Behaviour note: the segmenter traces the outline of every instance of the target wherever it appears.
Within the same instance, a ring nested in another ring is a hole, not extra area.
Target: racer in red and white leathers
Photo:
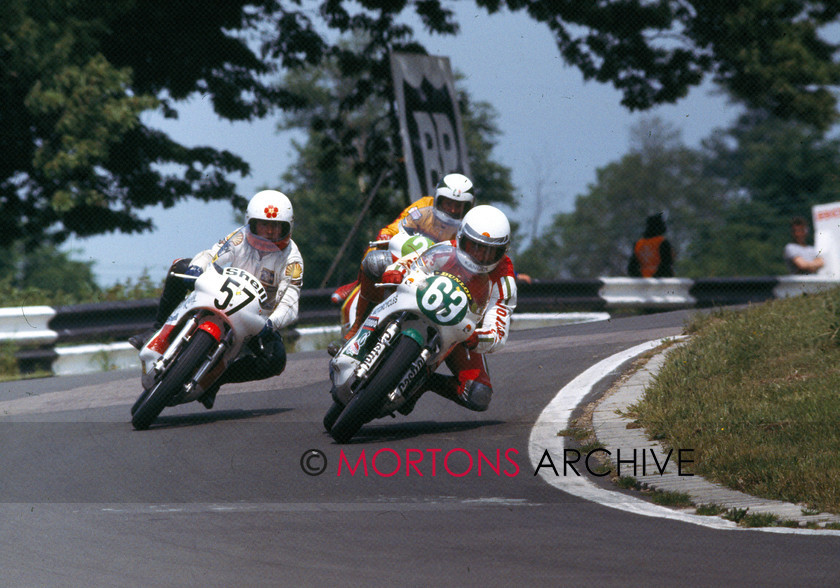
[[[482,320],[468,340],[456,346],[446,358],[446,364],[453,375],[431,374],[428,389],[471,410],[482,411],[487,410],[492,394],[492,386],[484,355],[504,348],[510,329],[511,317],[517,303],[517,293],[513,263],[506,253],[510,240],[510,225],[505,215],[497,208],[487,205],[474,207],[465,215],[455,239],[450,243],[458,248],[458,262],[476,274],[487,275],[490,285],[490,298]],[[381,278],[382,283],[400,283],[411,263],[419,254],[415,253],[400,259],[386,269]],[[400,411],[407,415],[413,408],[419,395],[413,398],[410,405],[401,407]]]
[[[423,235],[436,243],[450,240],[454,238],[464,216],[473,205],[472,183],[465,175],[454,173],[445,176],[437,185],[433,196],[425,196],[410,205],[391,223],[379,231],[376,241],[387,242],[400,231]],[[339,287],[333,296],[334,302],[342,302],[342,325],[349,324],[344,340],[350,339],[357,331],[370,309],[382,300],[382,292],[373,286],[379,279],[386,267],[394,261],[388,250],[371,247],[365,252],[356,282]],[[350,307],[355,302],[355,320],[349,325]]]

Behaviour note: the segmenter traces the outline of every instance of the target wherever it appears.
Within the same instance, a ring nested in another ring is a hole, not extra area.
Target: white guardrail
[[[608,311],[622,309],[643,309],[661,310],[741,304],[816,292],[840,285],[840,280],[809,276],[785,276],[757,278],[710,278],[706,279],[668,278],[645,279],[621,277],[537,283],[520,287],[519,311],[513,314],[512,330],[609,319]],[[0,343],[10,343],[20,346],[39,346],[40,350],[25,353],[40,354],[42,361],[51,362],[51,371],[56,375],[78,374],[115,369],[139,368],[137,351],[126,342],[71,345],[72,340],[81,330],[103,334],[109,321],[125,321],[116,314],[134,310],[130,302],[105,305],[81,305],[74,307],[35,306],[0,309]],[[288,333],[287,344],[290,353],[324,348],[339,335],[339,326],[297,328]],[[592,309],[597,312],[540,312],[556,308],[572,310],[581,308]],[[75,327],[67,327],[68,318],[73,318]]]
[[[71,375],[119,369],[140,368],[137,350],[126,342],[107,344],[95,344],[56,348],[57,357],[52,364],[52,370],[55,375]],[[609,319],[610,315],[604,312],[580,313],[524,313],[520,315],[514,314],[511,329],[516,330],[563,324],[590,322]],[[324,349],[329,342],[340,336],[340,326],[306,327],[294,330],[300,336],[286,344],[290,353]]]

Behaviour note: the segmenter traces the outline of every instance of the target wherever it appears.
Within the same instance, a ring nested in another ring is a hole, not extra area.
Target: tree
[[[46,298],[64,303],[68,301],[76,302],[90,300],[99,292],[91,266],[92,262],[75,261],[71,259],[69,254],[48,244],[26,250],[20,246],[11,247],[0,258],[0,291],[7,296],[12,290],[19,294],[12,294],[12,301],[21,294],[29,294],[32,299]],[[34,304],[31,300],[22,304]]]
[[[820,37],[821,28],[835,22],[840,12],[839,0],[795,0],[789,1],[745,0],[737,2],[722,2],[718,0],[675,0],[588,2],[544,0],[476,0],[493,13],[505,5],[512,10],[526,10],[535,20],[548,24],[565,59],[580,69],[586,79],[609,82],[623,92],[622,104],[631,109],[646,109],[653,105],[677,101],[709,75],[733,97],[751,108],[760,108],[786,119],[797,119],[824,129],[837,119],[836,97],[832,90],[840,83],[840,64],[833,60],[839,46]]]
[[[641,234],[643,218],[648,214],[661,210],[668,211],[668,235],[678,252],[676,268],[679,276],[702,277],[781,275],[786,273],[781,251],[789,238],[789,222],[793,216],[809,216],[812,205],[840,200],[840,189],[836,180],[840,162],[840,140],[828,138],[808,125],[774,117],[761,110],[747,111],[729,129],[719,129],[703,142],[702,151],[682,147],[673,131],[656,120],[646,121],[633,130],[633,147],[620,161],[597,170],[597,180],[586,195],[578,197],[574,212],[556,216],[553,224],[518,260],[519,270],[544,278],[625,275],[625,266],[633,240]]]
[[[247,174],[248,165],[235,155],[207,147],[187,148],[142,124],[140,114],[157,107],[170,117],[178,116],[173,103],[200,91],[211,100],[218,115],[235,121],[263,115],[273,106],[285,104],[281,94],[258,79],[273,67],[259,59],[237,33],[252,27],[264,12],[261,4],[238,0],[180,1],[6,0],[0,8],[0,95],[2,99],[0,149],[5,154],[0,163],[0,248],[22,239],[27,242],[61,242],[72,233],[83,236],[116,230],[131,232],[151,228],[151,221],[137,212],[158,202],[168,206],[189,195],[204,199],[227,199],[241,205],[228,178],[231,173]]]
[[[597,170],[597,179],[585,195],[577,196],[574,212],[555,215],[553,224],[517,258],[518,270],[543,279],[570,278],[588,278],[626,275],[627,262],[634,242],[643,233],[645,217],[656,212],[665,212],[668,220],[668,237],[677,252],[686,249],[696,237],[698,231],[715,223],[726,203],[719,181],[707,179],[702,154],[683,146],[677,130],[659,119],[653,118],[642,122],[631,130],[631,150],[622,159]]]
[[[335,59],[328,59],[321,66],[300,69],[286,76],[283,86],[306,101],[307,107],[288,112],[279,129],[299,128],[307,131],[306,143],[294,143],[298,159],[282,177],[282,186],[294,199],[296,213],[295,240],[306,248],[307,282],[311,288],[319,285],[359,214],[362,204],[378,185],[370,209],[329,283],[336,285],[356,278],[360,256],[380,228],[393,220],[409,201],[393,170],[402,168],[398,156],[397,126],[385,98],[373,93],[351,110],[345,110],[346,96],[354,94],[359,83],[358,76],[344,74]],[[484,203],[515,205],[509,169],[493,160],[492,153],[499,131],[495,121],[497,114],[488,103],[473,102],[465,92],[459,92],[458,100],[468,148],[471,174],[477,196]],[[363,45],[367,42],[364,36],[356,36],[341,46]]]
[[[710,176],[716,177],[730,195],[731,204],[720,221],[701,233],[686,253],[685,269],[695,275],[720,276],[778,275],[786,273],[781,251],[789,238],[789,222],[793,216],[809,217],[812,205],[840,201],[840,187],[837,182],[837,171],[840,167],[840,140],[826,138],[823,133],[797,122],[781,120],[761,111],[748,111],[737,120],[731,128],[716,131],[704,143]]]
[[[211,101],[217,115],[228,120],[248,120],[281,109],[303,106],[298,95],[271,83],[274,74],[332,60],[341,73],[358,81],[323,124],[342,135],[342,119],[372,96],[391,100],[389,51],[426,52],[399,16],[413,10],[426,30],[436,34],[457,34],[453,12],[440,0],[324,0],[318,3],[270,0],[4,0],[0,5],[0,95],[2,101],[0,145],[0,248],[19,240],[59,243],[70,235],[142,231],[152,226],[141,210],[158,203],[168,206],[187,196],[245,204],[229,179],[232,174],[248,174],[248,165],[236,155],[209,147],[188,148],[145,126],[140,114],[155,109],[176,118],[178,102],[197,94]],[[618,0],[598,3],[549,0],[475,0],[487,12],[526,10],[532,18],[549,26],[566,61],[581,69],[585,78],[611,83],[623,92],[623,104],[634,110],[678,100],[709,75],[737,99],[785,119],[800,120],[824,130],[835,120],[840,64],[835,62],[837,46],[820,38],[821,27],[837,20],[840,0],[746,0],[737,3],[706,0]],[[352,30],[368,35],[362,46],[342,46],[333,39]],[[374,175],[380,162],[366,157],[364,175]]]

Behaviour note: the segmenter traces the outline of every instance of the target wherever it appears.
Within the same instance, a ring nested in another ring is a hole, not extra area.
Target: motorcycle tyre
[[[343,405],[339,403],[334,401],[331,406],[325,414],[323,418],[323,426],[328,433],[344,409]]]
[[[185,383],[206,359],[211,349],[217,344],[217,340],[209,333],[200,329],[195,331],[189,343],[177,359],[175,364],[164,376],[158,385],[150,392],[145,400],[136,410],[132,416],[132,425],[137,430],[144,430],[149,427]]]
[[[385,358],[384,363],[368,383],[357,392],[344,409],[329,431],[334,440],[340,444],[348,443],[364,424],[376,417],[387,396],[397,385],[409,366],[419,355],[421,347],[412,337],[401,336],[389,356]]]
[[[143,404],[148,397],[152,390],[154,390],[154,385],[152,388],[144,390],[135,402],[131,409],[131,415],[133,416],[136,412],[139,407]]]

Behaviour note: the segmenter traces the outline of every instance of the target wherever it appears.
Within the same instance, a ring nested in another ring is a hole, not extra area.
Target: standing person
[[[172,265],[166,279],[152,330],[132,337],[128,340],[135,348],[141,349],[165,322],[167,318],[190,291],[193,283],[172,274],[200,275],[212,263],[244,269],[258,278],[268,294],[268,300],[263,306],[269,313],[264,329],[243,350],[239,357],[230,365],[220,379],[199,399],[208,409],[212,408],[218,388],[224,383],[239,382],[263,379],[278,375],[285,369],[286,359],[285,347],[279,331],[297,319],[303,272],[303,260],[297,247],[291,237],[294,219],[292,205],[287,196],[276,190],[264,190],[252,196],[246,211],[247,223],[208,249],[199,253],[191,259],[178,259]]]
[[[643,236],[636,242],[628,264],[627,274],[634,277],[674,277],[673,266],[674,252],[669,241],[665,236],[667,230],[662,213],[658,213],[647,217],[645,230]]]
[[[824,259],[818,255],[816,248],[805,243],[809,232],[807,221],[802,217],[796,217],[792,219],[790,226],[793,242],[786,244],[784,251],[784,259],[791,274],[801,275],[814,274],[824,266]]]
[[[453,239],[463,218],[474,205],[473,184],[465,175],[453,173],[445,176],[437,185],[433,196],[424,196],[407,207],[393,222],[381,229],[377,237],[377,241],[388,241],[398,233],[401,224],[410,226],[413,233],[423,235],[436,243]],[[387,250],[371,248],[366,251],[360,266],[357,282],[340,287],[333,296],[334,302],[340,302],[348,299],[357,286],[358,296],[355,320],[345,335],[343,340],[349,340],[357,331],[370,309],[382,300],[382,293],[374,285],[380,278],[384,270],[393,260],[391,255]],[[337,350],[338,342],[331,346],[332,351]]]

